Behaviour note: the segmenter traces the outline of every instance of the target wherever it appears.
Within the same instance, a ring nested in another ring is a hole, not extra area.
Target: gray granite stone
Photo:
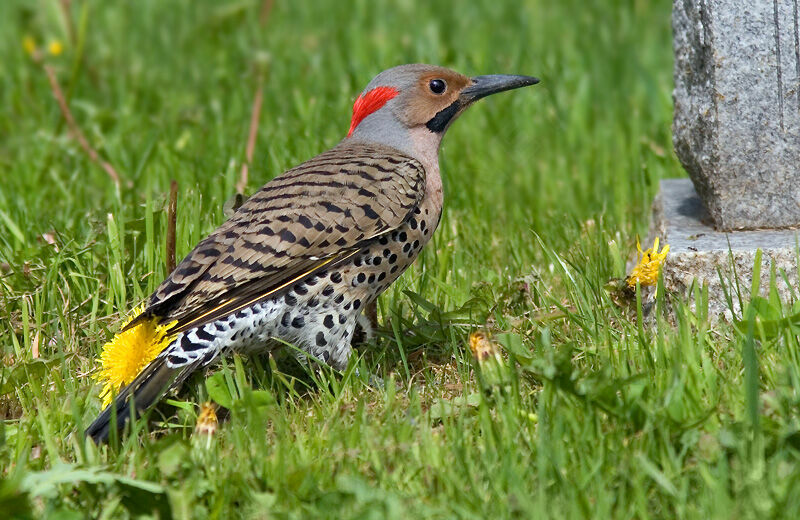
[[[798,0],[674,0],[673,7],[675,106],[673,133],[675,151],[694,183],[716,228],[722,230],[790,227],[800,225],[800,29],[798,21]]]
[[[762,295],[766,296],[769,283],[771,263],[775,265],[778,274],[777,287],[783,301],[792,302],[797,299],[800,288],[798,276],[798,245],[800,241],[800,230],[794,229],[763,231],[746,231],[720,232],[711,227],[709,216],[689,179],[661,180],[660,191],[653,204],[653,215],[648,246],[656,235],[671,248],[662,270],[665,286],[672,293],[682,295],[693,304],[692,287],[708,284],[709,304],[709,316],[713,320],[741,317],[741,304],[737,291],[737,286],[743,302],[748,302],[757,248],[763,250],[760,282]]]

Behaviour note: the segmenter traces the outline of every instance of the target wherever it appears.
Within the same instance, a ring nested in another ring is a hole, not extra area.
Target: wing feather
[[[195,247],[153,293],[142,316],[155,316],[166,322],[176,321],[175,331],[186,330],[226,315],[277,293],[299,280],[337,264],[357,252],[365,242],[397,228],[405,221],[424,195],[425,171],[418,161],[386,146],[345,142],[273,179],[246,201],[230,218]]]

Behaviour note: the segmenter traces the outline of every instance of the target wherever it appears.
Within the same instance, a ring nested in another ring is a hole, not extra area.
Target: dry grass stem
[[[236,187],[238,193],[243,193],[247,185],[249,173],[249,167],[252,162],[256,138],[258,130],[261,109],[263,98],[263,73],[259,72],[256,90],[254,95],[254,99],[251,112],[250,124],[246,152],[246,158],[243,164],[240,179]]]
[[[166,242],[166,258],[167,272],[170,273],[175,269],[176,263],[176,239],[177,207],[177,197],[178,185],[176,180],[171,180],[170,185],[170,192],[168,206],[167,210],[168,214]]]
[[[120,183],[120,176],[111,164],[101,158],[98,153],[90,144],[78,126],[70,110],[56,77],[54,69],[48,65],[44,65],[44,69],[48,77],[52,92],[57,102],[71,134],[78,142],[80,146],[88,156],[92,162],[99,165],[108,175],[114,182],[117,187]]]

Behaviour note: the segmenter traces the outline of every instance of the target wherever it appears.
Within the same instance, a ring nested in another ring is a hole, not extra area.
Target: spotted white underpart
[[[267,352],[282,345],[277,339],[284,341],[340,370],[346,367],[351,351],[351,342],[356,325],[364,308],[398,278],[407,267],[411,265],[430,238],[439,221],[440,211],[423,203],[399,229],[374,240],[346,263],[298,282],[283,294],[248,307],[226,317],[179,334],[159,356],[166,357],[167,365],[174,368],[197,362],[206,366],[221,353],[232,352],[255,354]]]

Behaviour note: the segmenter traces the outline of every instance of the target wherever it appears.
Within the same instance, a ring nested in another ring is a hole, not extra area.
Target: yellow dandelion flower
[[[22,46],[25,52],[29,55],[33,55],[36,51],[36,43],[34,38],[30,35],[26,35],[22,41]]]
[[[51,55],[56,56],[60,55],[63,51],[63,43],[59,40],[54,40],[49,43],[48,47],[48,51]]]
[[[637,282],[642,286],[656,286],[660,270],[666,258],[669,249],[669,245],[665,245],[659,252],[659,238],[656,237],[652,248],[642,251],[639,241],[637,240],[638,261],[625,281],[629,288],[635,288]]]
[[[100,369],[94,379],[105,384],[100,396],[103,400],[103,406],[110,404],[113,394],[134,380],[137,375],[166,347],[174,337],[167,332],[171,324],[162,325],[151,319],[143,321],[131,328],[119,333],[109,342],[104,345],[100,358]],[[134,311],[130,317],[123,323],[123,328],[144,310],[143,306]]]
[[[501,346],[486,332],[482,331],[476,331],[469,335],[469,346],[473,356],[477,363],[477,373],[482,386],[491,391],[492,388],[501,387],[505,385],[509,380],[509,370],[507,365],[503,358]]]
[[[481,363],[493,357],[499,357],[500,355],[499,348],[488,336],[484,331],[477,331],[470,334],[469,339],[469,346],[474,358],[480,363]]]
[[[218,421],[216,413],[216,409],[213,403],[207,401],[201,405],[196,424],[195,433],[198,434],[205,434],[209,436],[213,435],[216,432]]]

